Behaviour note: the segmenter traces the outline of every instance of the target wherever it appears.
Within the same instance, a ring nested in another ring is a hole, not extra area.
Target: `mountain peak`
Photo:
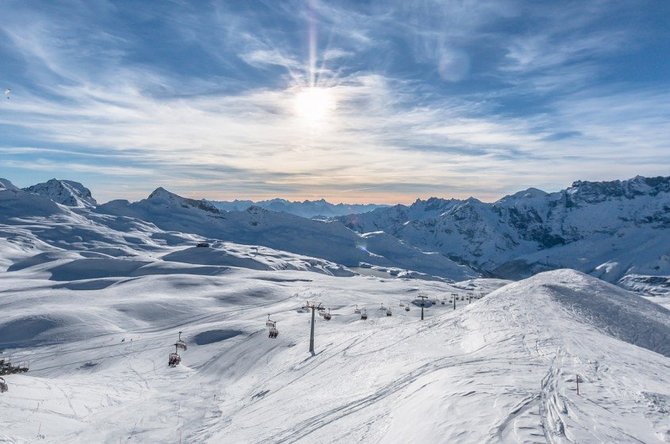
[[[149,195],[147,199],[150,200],[165,199],[169,198],[180,197],[179,196],[166,190],[166,189],[162,187],[158,187]]]
[[[84,208],[91,208],[97,206],[97,202],[92,196],[91,191],[79,182],[67,180],[61,180],[53,178],[43,183],[39,183],[23,189],[25,191],[46,197],[57,203],[71,207]]]
[[[219,213],[219,210],[210,202],[204,199],[200,200],[183,197],[169,191],[162,187],[158,187],[149,195],[146,201],[156,204],[164,204],[167,206],[173,206],[178,205],[184,207],[193,207],[212,213]]]
[[[542,190],[532,187],[527,189],[519,191],[513,194],[505,196],[501,201],[516,200],[525,199],[544,198],[549,194]]]
[[[1,178],[0,179],[0,191],[17,191],[18,189],[17,187],[12,184],[12,182],[7,179]]]

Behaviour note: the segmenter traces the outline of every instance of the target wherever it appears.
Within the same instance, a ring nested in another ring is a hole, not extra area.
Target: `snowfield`
[[[182,264],[167,274],[53,281],[42,267],[2,274],[3,355],[30,365],[28,374],[6,376],[11,389],[0,397],[0,438],[5,442],[34,442],[42,434],[46,442],[553,442],[670,442],[670,312],[647,300],[572,270],[549,272],[499,288],[478,301],[441,305],[441,298],[492,290],[485,279],[468,291],[440,282],[364,277],[337,277],[306,271],[273,271],[226,268],[214,273]],[[297,312],[306,298],[321,301],[334,315],[329,322],[317,316],[315,356],[308,353],[310,314]],[[166,359],[180,330],[189,345],[180,367],[168,368]],[[421,293],[439,302],[426,310],[426,321],[419,321],[419,307],[400,308]],[[265,323],[268,313],[278,323],[279,339],[268,339]],[[366,308],[370,318],[364,322],[354,312],[355,305]],[[381,303],[393,309],[391,318],[379,308]],[[580,395],[576,395],[576,376],[581,378]]]
[[[497,443],[670,443],[670,311],[655,301],[667,301],[667,279],[631,274],[617,286],[572,269],[551,270],[517,282],[479,278],[440,255],[447,273],[463,276],[457,281],[425,274],[434,255],[388,241],[378,233],[358,236],[334,225],[318,232],[320,222],[306,221],[309,233],[325,245],[313,245],[286,236],[274,246],[241,242],[254,233],[265,239],[298,219],[255,209],[208,222],[222,236],[206,236],[206,229],[188,229],[215,214],[206,202],[187,200],[163,191],[141,203],[115,202],[98,212],[88,191],[72,182],[65,188],[52,183],[34,195],[0,180],[0,358],[29,367],[28,373],[4,375],[10,390],[0,394],[0,443],[107,443],[132,442],[237,443]],[[325,252],[338,237],[362,242],[355,250],[332,248],[331,255],[356,258],[353,268],[331,259],[279,248],[280,244]],[[330,309],[332,320],[316,315],[315,354],[309,352],[310,313],[300,308],[309,300]],[[166,365],[180,331],[188,347],[177,367]],[[278,323],[279,338],[268,339],[267,316]],[[419,296],[426,296],[425,320],[420,320]],[[421,270],[390,265],[397,262],[418,264]],[[365,309],[369,318],[363,321],[355,309]],[[375,263],[356,259],[379,256]],[[237,242],[225,233],[237,233]]]

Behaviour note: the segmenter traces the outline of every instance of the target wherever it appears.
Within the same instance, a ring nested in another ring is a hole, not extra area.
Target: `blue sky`
[[[599,180],[670,174],[670,1],[521,1],[511,0],[299,2],[263,1],[4,1],[0,32],[0,88],[12,90],[0,106],[0,174],[22,187],[54,177],[84,182],[101,202],[115,198],[141,199],[159,185],[183,195],[215,199],[284,197],[289,199],[322,198],[337,202],[411,202],[417,197],[476,197],[488,201],[529,186],[554,191],[578,179]]]

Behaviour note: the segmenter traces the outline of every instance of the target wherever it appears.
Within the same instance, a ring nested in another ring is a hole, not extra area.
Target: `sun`
[[[335,109],[337,104],[332,90],[328,88],[318,87],[306,87],[300,89],[296,94],[294,100],[294,109],[297,116],[304,121],[312,124],[324,122],[332,113]]]

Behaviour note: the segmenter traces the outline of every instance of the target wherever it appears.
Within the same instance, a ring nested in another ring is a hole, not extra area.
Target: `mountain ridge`
[[[464,200],[440,199],[418,200],[410,206],[399,205],[362,214],[348,215],[337,219],[357,232],[383,231],[419,248],[438,251],[460,263],[464,263],[494,276],[517,279],[548,269],[570,267],[603,276],[612,281],[619,279],[629,272],[643,274],[670,273],[670,260],[661,240],[670,241],[670,181],[670,177],[636,178],[604,182],[577,181],[564,190],[552,193],[530,188],[504,197],[494,203],[485,203],[473,198]],[[618,264],[604,274],[598,269],[608,262]],[[625,263],[629,252],[638,259],[637,263]],[[642,260],[643,248],[649,248],[647,257]]]

